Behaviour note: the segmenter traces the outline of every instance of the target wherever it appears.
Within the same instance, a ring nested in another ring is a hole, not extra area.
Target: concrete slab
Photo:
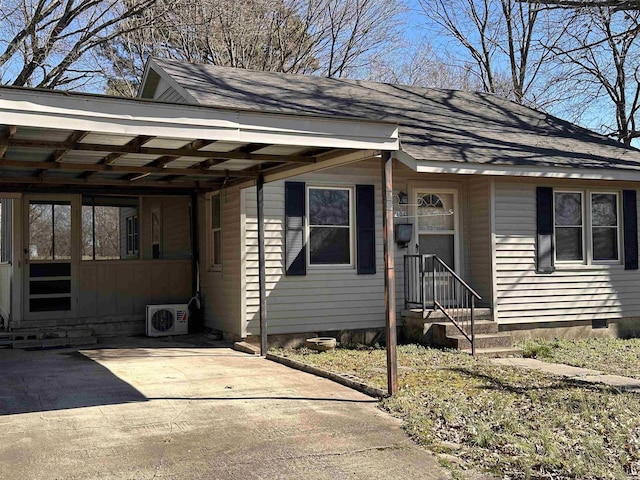
[[[615,375],[608,375],[596,370],[571,366],[564,364],[544,362],[540,360],[529,358],[501,358],[490,360],[497,364],[532,369],[572,379],[589,383],[599,383],[607,385],[631,392],[640,393],[640,380],[633,378]]]
[[[3,478],[38,479],[279,479],[394,478],[437,479],[450,477],[432,454],[414,444],[402,431],[400,422],[378,409],[375,400],[333,382],[224,347],[207,344],[196,345],[148,339],[112,343],[87,350],[0,351],[0,462]]]

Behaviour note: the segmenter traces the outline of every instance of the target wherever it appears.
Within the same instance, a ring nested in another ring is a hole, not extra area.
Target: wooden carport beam
[[[78,130],[69,135],[65,141],[66,144],[70,145],[74,145],[79,142],[91,133],[87,131],[82,131]],[[50,162],[60,162],[66,154],[73,149],[59,149],[54,151],[51,155],[49,159]]]
[[[154,136],[138,136],[125,144],[125,147],[135,149],[140,147],[151,140],[155,138]],[[100,162],[107,165],[112,165],[119,158],[127,154],[127,152],[117,152],[113,151]]]
[[[215,141],[202,140],[198,139],[191,142],[187,145],[181,148],[186,149],[193,151],[197,151],[206,146],[210,144],[215,143]],[[181,157],[174,155],[165,155],[156,160],[152,162],[151,166],[159,167],[163,167],[174,160]]]
[[[257,206],[258,238],[258,252],[259,308],[261,348],[261,355],[266,356],[268,349],[268,342],[266,290],[266,266],[265,243],[264,239],[265,235],[264,220],[264,178],[261,173],[256,180]]]
[[[140,154],[156,156],[170,155],[178,157],[188,157],[208,159],[215,158],[229,160],[244,160],[260,162],[305,163],[315,163],[315,158],[298,155],[283,155],[257,154],[238,152],[216,152],[193,150],[182,148],[176,149],[158,148],[129,145],[112,145],[81,143],[71,145],[61,142],[15,139],[8,139],[9,147],[34,148],[68,149],[78,151],[111,152],[115,154]]]
[[[382,183],[383,205],[383,235],[384,257],[384,268],[386,336],[388,393],[393,396],[398,390],[397,375],[397,352],[396,347],[397,341],[394,261],[394,242],[393,191],[393,161],[390,152],[382,151]]]
[[[225,177],[229,175],[226,171],[206,171],[202,172],[185,168],[166,168],[142,166],[112,165],[107,165],[100,163],[95,164],[56,162],[40,162],[7,160],[0,160],[0,167],[5,167],[23,169],[54,170],[79,171],[95,173],[100,172],[132,173],[137,175],[144,174],[160,174],[184,176],[194,176]],[[238,172],[231,175],[243,178],[255,178],[257,174],[250,174]]]

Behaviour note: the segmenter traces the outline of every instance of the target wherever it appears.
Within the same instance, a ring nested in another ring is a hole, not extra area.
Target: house
[[[251,71],[151,59],[137,100],[4,87],[0,89],[0,173],[1,221],[0,312],[12,329],[89,327],[98,335],[142,333],[146,304],[182,302],[201,292],[205,325],[235,339],[277,335],[355,332],[370,339],[395,312],[407,323],[437,318],[456,322],[464,335],[470,335],[471,312],[481,310],[499,330],[514,336],[632,335],[640,331],[637,193],[640,182],[640,151],[569,123],[492,95]]]

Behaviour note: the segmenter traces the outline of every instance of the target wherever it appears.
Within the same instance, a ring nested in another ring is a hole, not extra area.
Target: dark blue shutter
[[[536,192],[536,219],[537,227],[536,250],[536,272],[546,274],[553,273],[555,269],[554,264],[554,241],[553,237],[554,233],[553,216],[553,189],[550,187],[537,187]]]
[[[373,185],[356,185],[356,227],[357,249],[357,274],[376,274],[375,243],[375,189]]]
[[[305,227],[305,183],[301,182],[285,182],[285,271],[286,275],[306,275],[306,250]]]
[[[638,240],[637,236],[638,232],[637,223],[637,209],[636,190],[623,190],[623,213],[624,235],[624,252],[625,270],[638,270]]]

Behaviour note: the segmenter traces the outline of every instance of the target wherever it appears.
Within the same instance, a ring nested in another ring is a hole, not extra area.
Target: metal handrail
[[[404,255],[404,278],[405,308],[416,307],[421,307],[423,315],[427,309],[440,310],[444,315],[471,344],[471,353],[475,356],[475,300],[481,300],[481,296],[472,288],[448,265],[435,254],[422,254],[418,255]]]
[[[482,299],[480,295],[471,287],[453,270],[441,259],[437,255],[433,255],[435,261],[437,261],[467,290],[477,299],[480,300]]]

